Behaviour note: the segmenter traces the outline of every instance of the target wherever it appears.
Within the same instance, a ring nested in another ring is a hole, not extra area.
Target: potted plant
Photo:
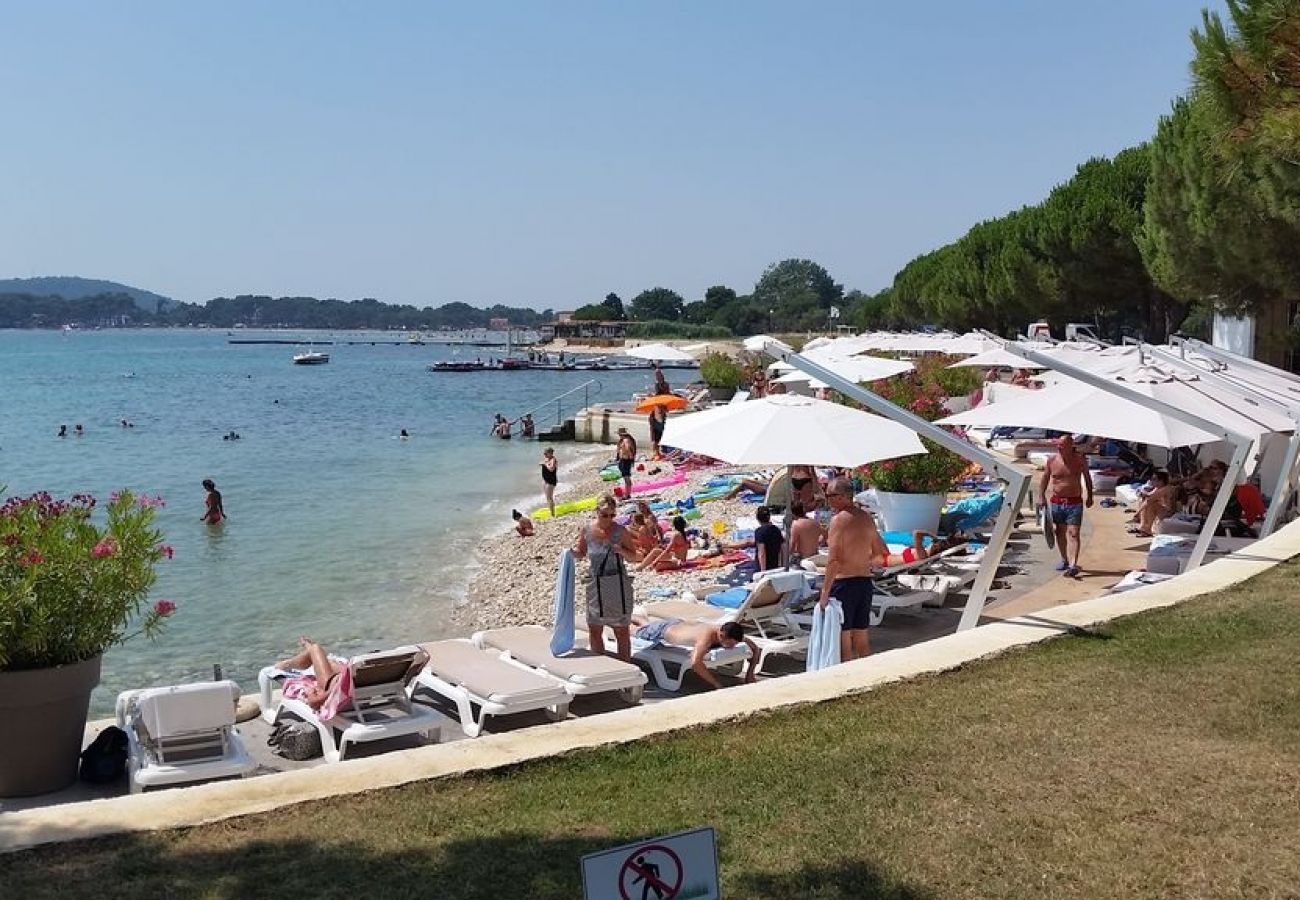
[[[709,388],[709,397],[715,401],[727,401],[733,396],[744,375],[742,367],[728,355],[720,352],[712,352],[703,358],[700,365],[700,376]]]
[[[4,722],[7,739],[0,742],[0,796],[26,796],[59,790],[75,780],[91,692],[98,683],[103,651],[139,633],[153,637],[176,606],[166,599],[146,608],[146,598],[156,579],[155,565],[173,552],[152,524],[161,499],[124,491],[113,495],[106,508],[103,525],[95,523],[96,500],[82,493],[60,501],[44,492],[0,504],[0,721]]]
[[[875,503],[886,530],[909,532],[916,530],[936,532],[947,492],[969,464],[963,457],[927,439],[921,438],[928,453],[874,463],[859,470],[873,490]],[[929,421],[933,421],[947,414],[944,405],[947,395],[943,384],[932,372],[923,368],[911,373],[874,383],[871,389],[883,398]]]

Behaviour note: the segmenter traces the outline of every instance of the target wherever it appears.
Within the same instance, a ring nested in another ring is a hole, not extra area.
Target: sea
[[[649,371],[429,372],[429,362],[502,355],[503,348],[379,343],[401,338],[386,334],[124,329],[75,331],[0,331],[0,483],[9,497],[43,490],[62,496],[84,491],[104,500],[118,488],[163,497],[156,522],[176,556],[160,563],[151,600],[172,599],[179,607],[156,641],[136,638],[107,652],[91,713],[107,714],[121,689],[211,678],[215,667],[252,692],[259,668],[294,651],[302,634],[343,655],[452,634],[450,615],[463,598],[475,568],[475,550],[484,535],[509,528],[511,508],[531,509],[541,502],[539,443],[490,437],[495,412],[513,419],[532,408],[540,428],[556,422],[555,397],[594,378],[587,399],[619,402],[650,386]],[[328,365],[294,366],[291,358],[304,347],[229,343],[258,338],[334,342]],[[203,524],[205,477],[215,480],[229,518],[220,528]],[[560,444],[562,484],[564,463],[593,448]],[[580,391],[560,402],[566,416],[583,406]]]

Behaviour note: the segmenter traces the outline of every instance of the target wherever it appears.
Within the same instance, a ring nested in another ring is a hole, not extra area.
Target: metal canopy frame
[[[900,424],[992,472],[1006,484],[1004,501],[995,521],[993,532],[957,627],[961,631],[976,627],[984,610],[988,595],[1017,517],[1030,487],[1032,476],[1007,463],[999,457],[960,438],[909,411],[895,405],[819,363],[795,352],[787,345],[768,336],[761,335],[745,340],[746,349],[763,353],[790,364],[852,398],[873,411]]]
[[[1007,342],[1004,347],[1028,360],[1042,364],[1074,379],[1156,412],[1179,420],[1225,440],[1233,446],[1233,451],[1223,483],[1215,497],[1187,564],[1188,571],[1201,565],[1220,522],[1233,488],[1237,482],[1254,440],[1206,419],[1136,391],[1123,384],[1031,349],[1018,342]]]
[[[1274,531],[1294,488],[1296,476],[1296,464],[1300,457],[1300,397],[1293,403],[1289,403],[1254,385],[1235,380],[1231,375],[1213,371],[1208,372],[1186,361],[1186,351],[1189,347],[1211,361],[1248,369],[1272,376],[1283,375],[1286,379],[1300,384],[1300,379],[1292,374],[1221,349],[1180,338],[1174,338],[1181,353],[1176,354],[1159,347],[1144,345],[1154,357],[1193,372],[1213,383],[1239,391],[1245,391],[1252,400],[1287,415],[1295,425],[1288,443],[1264,521],[1260,529],[1260,537],[1266,537]]]

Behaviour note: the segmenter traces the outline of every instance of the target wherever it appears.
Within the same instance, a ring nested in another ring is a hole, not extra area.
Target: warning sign
[[[719,890],[715,831],[711,828],[700,828],[587,855],[582,858],[584,897],[588,900],[717,900]]]

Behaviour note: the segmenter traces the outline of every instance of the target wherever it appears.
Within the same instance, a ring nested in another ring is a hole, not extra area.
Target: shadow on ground
[[[439,843],[436,831],[436,810],[429,810],[433,830],[427,834],[391,835],[379,840],[393,843],[391,850],[330,841],[326,834],[318,842],[258,840],[253,830],[234,826],[220,834],[207,833],[208,842],[224,844],[219,848],[188,848],[184,832],[175,839],[139,835],[44,848],[0,858],[0,896],[26,898],[93,896],[100,898],[166,897],[265,898],[516,898],[569,900],[582,896],[580,857],[641,839],[644,835],[549,838],[530,833],[517,833]],[[742,864],[727,864],[724,857],[723,896],[754,898],[895,898],[899,900],[928,900],[933,892],[899,883],[867,861],[808,862],[777,870],[746,870]],[[617,889],[608,897],[619,900]]]

